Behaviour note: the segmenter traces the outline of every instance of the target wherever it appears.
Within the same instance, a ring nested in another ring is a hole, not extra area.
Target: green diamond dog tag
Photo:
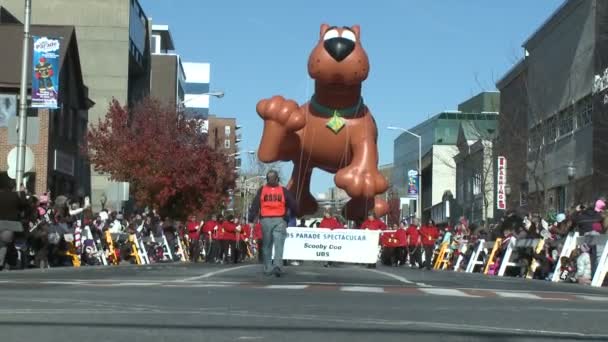
[[[345,126],[346,122],[346,120],[341,117],[340,118],[339,111],[335,110],[331,119],[327,122],[326,126],[330,129],[336,134]]]

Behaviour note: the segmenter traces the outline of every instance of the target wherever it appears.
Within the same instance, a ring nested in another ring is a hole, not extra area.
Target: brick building
[[[208,141],[210,146],[216,150],[220,150],[235,160],[235,166],[240,168],[240,157],[235,155],[238,151],[238,144],[241,140],[241,135],[237,131],[241,128],[237,124],[235,118],[223,118],[212,115],[208,115]]]
[[[25,174],[28,179],[27,187],[31,192],[40,193],[50,189],[54,195],[62,194],[90,193],[90,167],[80,152],[80,148],[88,125],[88,109],[94,105],[88,97],[88,91],[83,81],[78,46],[74,26],[55,26],[33,25],[30,34],[39,36],[62,37],[60,46],[59,95],[59,109],[54,110],[30,108],[28,111],[26,145],[32,152],[34,159],[33,169]],[[7,47],[0,56],[0,96],[2,120],[0,120],[0,181],[5,185],[12,182],[7,173],[9,167],[7,158],[8,154],[17,144],[18,99],[22,53],[23,26],[19,24],[0,24],[0,39]],[[31,60],[29,63],[28,70],[31,70]]]

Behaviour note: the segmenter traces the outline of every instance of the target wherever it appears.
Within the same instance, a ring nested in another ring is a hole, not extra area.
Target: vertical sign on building
[[[32,76],[32,92],[31,97],[32,99],[31,106],[35,108],[43,108],[58,109],[57,101],[59,92],[59,70],[60,48],[60,38],[54,38],[33,36],[33,55],[32,65],[33,71]]]
[[[499,156],[497,160],[497,209],[502,210],[506,210],[506,190],[505,192],[507,178],[506,177],[506,168],[507,162],[505,156]]]
[[[407,197],[412,198],[416,198],[418,197],[419,189],[419,181],[418,172],[415,170],[409,170],[408,172],[407,193]]]

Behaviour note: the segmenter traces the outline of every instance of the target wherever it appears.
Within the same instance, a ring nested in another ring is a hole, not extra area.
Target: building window
[[[533,151],[539,148],[542,143],[542,138],[541,129],[540,125],[539,125],[535,127],[530,131],[529,144],[529,151]]]
[[[569,134],[573,131],[574,127],[574,116],[573,107],[568,107],[560,113],[559,114],[559,136],[563,136]]]
[[[545,132],[544,140],[546,144],[553,142],[557,137],[557,118],[556,116],[552,116],[546,120],[545,127]]]
[[[577,111],[577,128],[581,128],[590,125],[592,122],[593,103],[592,102],[591,97],[586,97],[577,103],[576,107]]]
[[[155,53],[157,54],[161,53],[161,39],[160,35],[151,35],[151,53]]]
[[[475,173],[475,174],[473,177],[473,195],[477,195],[481,194],[481,187],[482,179],[481,174],[477,173]]]
[[[225,139],[224,144],[224,148],[229,149],[231,144],[230,143],[230,139]]]
[[[226,125],[225,128],[225,135],[226,137],[230,136],[231,131],[231,127],[228,125]]]

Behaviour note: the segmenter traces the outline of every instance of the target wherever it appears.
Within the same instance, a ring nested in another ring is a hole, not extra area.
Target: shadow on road
[[[426,328],[408,325],[403,327],[321,327],[313,325],[285,326],[268,324],[264,325],[196,324],[165,324],[161,325],[141,323],[102,323],[98,322],[82,323],[72,323],[32,321],[10,322],[0,322],[0,327],[13,328],[23,327],[28,329],[35,328],[43,328],[47,327],[68,329],[83,328],[89,329],[94,328],[108,328],[132,330],[174,330],[178,331],[191,330],[203,330],[207,333],[224,333],[228,332],[235,333],[256,331],[256,332],[321,334],[325,335],[338,334],[351,334],[357,336],[373,334],[374,338],[395,335],[400,335],[409,337],[416,336],[424,338],[446,338],[450,341],[523,341],[606,341],[608,337],[604,335],[588,335],[582,336],[574,333],[566,335],[562,333],[538,332],[539,333],[522,331],[513,332],[495,331],[472,331],[464,329]]]

